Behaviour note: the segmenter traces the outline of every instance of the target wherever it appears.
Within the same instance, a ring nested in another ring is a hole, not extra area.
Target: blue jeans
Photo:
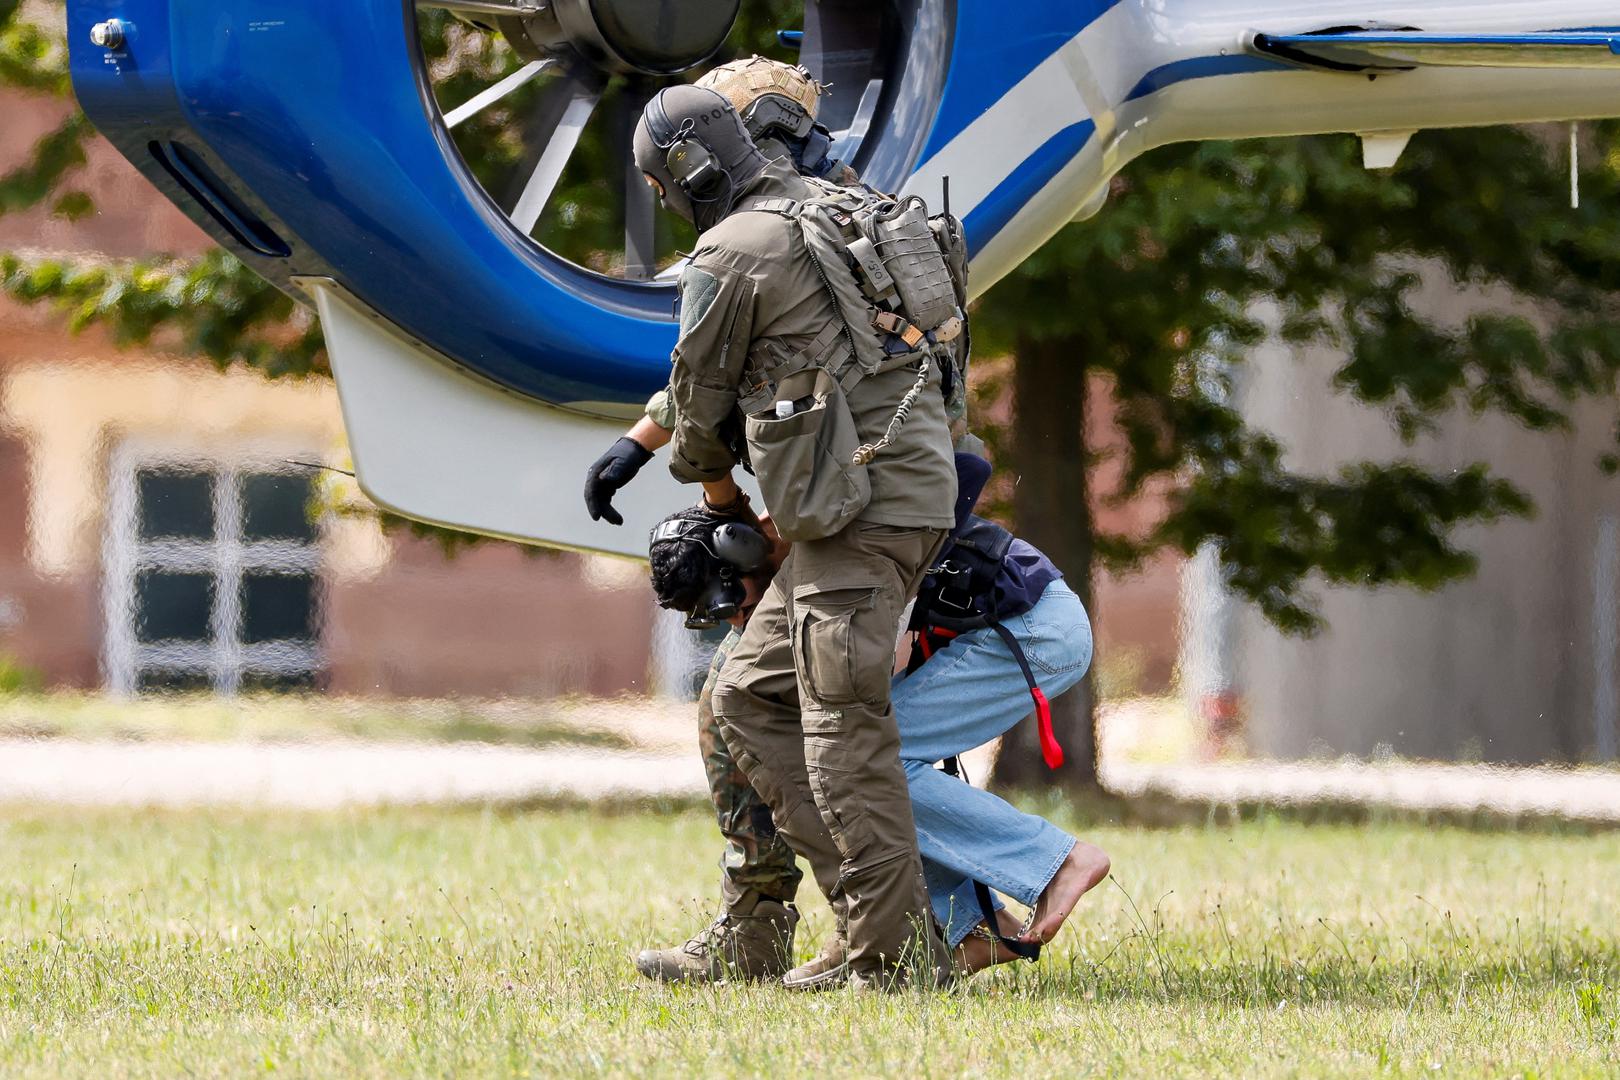
[[[1033,710],[1026,680],[1006,643],[989,628],[961,634],[909,676],[897,676],[891,697],[900,733],[902,763],[906,773],[931,903],[952,947],[957,946],[982,917],[972,883],[977,880],[1031,908],[1077,841],[1043,819],[1017,810],[1002,799],[934,768],[935,763],[998,738]],[[1002,621],[1021,644],[1041,690],[1051,699],[1079,682],[1090,665],[1093,651],[1091,625],[1080,599],[1060,580],[1048,586],[1037,604],[1027,613]]]

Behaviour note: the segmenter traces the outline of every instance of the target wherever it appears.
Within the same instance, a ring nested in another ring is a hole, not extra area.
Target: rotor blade
[[[617,140],[611,160],[618,163],[624,189],[625,254],[624,261],[624,277],[628,280],[650,280],[656,269],[656,196],[635,162],[632,151],[633,131],[654,89],[631,82],[621,90],[619,105],[620,123],[616,126]]]
[[[489,87],[443,116],[447,127],[453,128],[525,85],[555,62],[547,59],[533,61]]]
[[[878,45],[883,39],[884,5],[865,0],[817,0],[805,5],[804,26],[800,59],[821,82],[828,84],[829,94],[821,103],[820,121],[834,132],[850,126],[855,117],[862,94],[871,79],[880,78]]]
[[[632,280],[649,280],[656,269],[656,242],[655,195],[631,156],[625,155],[626,169],[624,176],[626,203],[625,230],[625,278]]]
[[[519,197],[511,215],[514,224],[526,235],[532,232],[578,142],[601,94],[601,86],[576,80],[571,86],[569,99]]]
[[[833,133],[832,155],[847,161],[852,160],[869,130],[884,88],[884,80],[875,78],[868,81],[849,126],[844,130]]]

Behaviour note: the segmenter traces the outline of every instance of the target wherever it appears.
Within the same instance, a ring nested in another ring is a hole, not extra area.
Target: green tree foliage
[[[1169,513],[1146,537],[1095,536],[1098,557],[1127,566],[1166,544],[1189,554],[1207,541],[1216,545],[1233,588],[1284,629],[1309,633],[1320,625],[1306,587],[1313,576],[1334,584],[1438,587],[1473,572],[1475,558],[1452,541],[1458,526],[1531,512],[1530,498],[1480,464],[1438,476],[1409,461],[1352,463],[1331,476],[1291,471],[1275,438],[1251,428],[1229,400],[1230,379],[1272,330],[1292,344],[1326,340],[1344,350],[1335,387],[1383,413],[1408,443],[1453,410],[1502,414],[1533,430],[1563,430],[1574,399],[1615,393],[1620,354],[1613,289],[1620,280],[1620,159],[1591,155],[1581,210],[1569,208],[1567,166],[1535,129],[1501,128],[1420,133],[1393,174],[1365,170],[1350,136],[1187,145],[1160,149],[1116,180],[1109,207],[1092,220],[1071,225],[993,290],[975,323],[979,342],[1020,352],[1056,343],[1071,363],[1105,379],[1124,442],[1120,499],[1148,489],[1169,490]],[[1502,287],[1535,304],[1542,324],[1508,310],[1485,311],[1452,328],[1426,319],[1415,301],[1422,266],[1438,267],[1460,285]],[[1022,406],[1061,408],[1076,416],[1073,398]]]

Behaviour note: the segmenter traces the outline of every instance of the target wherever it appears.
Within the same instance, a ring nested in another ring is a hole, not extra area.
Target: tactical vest
[[[757,197],[741,200],[735,210],[773,213],[796,221],[841,319],[837,334],[818,339],[786,365],[764,361],[786,373],[813,365],[833,373],[846,393],[865,376],[916,364],[919,376],[881,440],[858,447],[854,462],[864,465],[886,446],[904,423],[934,364],[940,367],[942,392],[949,401],[965,371],[970,345],[966,313],[967,250],[960,222],[948,213],[931,215],[920,196],[895,198],[805,178],[818,195],[808,200]]]

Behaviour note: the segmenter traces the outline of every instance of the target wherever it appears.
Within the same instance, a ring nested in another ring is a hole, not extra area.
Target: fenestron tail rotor
[[[656,210],[656,197],[630,159],[630,137],[643,105],[662,87],[694,77],[695,69],[756,51],[794,62],[801,41],[804,61],[822,80],[836,85],[822,106],[844,161],[870,160],[895,185],[920,149],[917,132],[880,154],[882,112],[903,95],[911,32],[929,4],[897,0],[719,0],[417,0],[418,26],[433,92],[452,140],[490,198],[518,231],[582,270],[634,283],[667,278],[693,234]],[[922,79],[924,65],[913,62],[912,82]]]

